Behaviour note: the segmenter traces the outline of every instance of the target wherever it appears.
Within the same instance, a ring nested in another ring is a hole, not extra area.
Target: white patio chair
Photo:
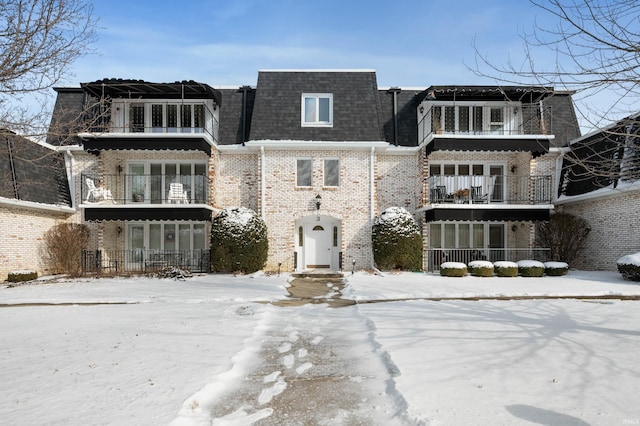
[[[89,191],[88,192],[85,202],[89,202],[92,197],[94,202],[110,200],[108,201],[114,202],[113,197],[110,190],[100,187],[96,187],[95,182],[90,178],[86,178],[86,183]]]
[[[180,183],[171,183],[169,191],[168,200],[169,203],[184,204],[188,204],[189,202],[187,192],[183,190],[183,185]]]

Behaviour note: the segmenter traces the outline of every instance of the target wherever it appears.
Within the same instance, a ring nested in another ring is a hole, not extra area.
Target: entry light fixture
[[[315,198],[316,199],[315,203],[316,209],[316,221],[320,221],[319,214],[319,210],[321,206],[321,197],[319,193]]]

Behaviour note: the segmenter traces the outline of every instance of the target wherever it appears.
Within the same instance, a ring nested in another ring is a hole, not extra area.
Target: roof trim
[[[41,210],[60,213],[71,214],[75,213],[76,209],[71,207],[59,205],[54,205],[35,202],[15,199],[0,197],[0,204],[5,206],[22,208],[32,210]]]
[[[257,72],[274,72],[283,73],[287,72],[308,73],[333,72],[332,73],[340,72],[347,73],[361,72],[366,73],[374,73],[377,71],[374,69],[262,69]]]
[[[114,79],[103,79],[92,82],[80,84],[81,88],[87,93],[98,98],[105,96],[116,98],[175,99],[213,99],[217,105],[221,105],[221,93],[207,84],[189,80],[178,81],[170,83],[161,83],[147,82],[143,80],[121,79]]]

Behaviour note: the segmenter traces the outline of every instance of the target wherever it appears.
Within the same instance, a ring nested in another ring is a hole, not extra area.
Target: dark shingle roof
[[[80,88],[55,88],[57,95],[48,132],[46,142],[54,146],[69,145],[81,145],[80,139],[76,135],[82,129],[83,110],[84,100],[86,96]]]
[[[223,145],[240,144],[248,139],[251,125],[251,121],[255,95],[255,90],[245,85],[244,87],[235,89],[220,89],[222,101],[224,102],[224,107],[220,109],[220,114],[219,143]],[[243,120],[242,116],[243,100],[243,92],[246,92],[246,114],[244,122],[245,129],[243,141]]]
[[[382,141],[381,124],[376,77],[374,71],[260,71],[258,78],[250,135],[250,140],[303,140],[326,141]],[[302,93],[331,93],[333,97],[333,127],[301,127],[301,97]]]
[[[20,200],[55,205],[71,206],[71,198],[63,154],[57,152],[28,140],[13,133],[5,130],[0,132],[0,196]]]
[[[398,137],[396,142],[395,138],[393,106],[393,93],[389,90],[379,90],[380,107],[379,108],[382,119],[382,132],[384,136],[383,140],[393,145],[406,146],[417,146],[417,119],[416,112],[420,92],[416,93],[416,90],[402,90],[396,91]]]

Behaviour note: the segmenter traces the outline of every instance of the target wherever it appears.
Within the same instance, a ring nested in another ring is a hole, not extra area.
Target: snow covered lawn
[[[216,414],[203,409],[200,417],[191,419],[178,417],[195,395],[212,406],[221,395],[241,385],[252,364],[259,362],[260,346],[271,330],[285,330],[294,323],[300,334],[316,332],[322,317],[344,323],[349,311],[360,323],[368,324],[374,355],[381,358],[379,378],[391,377],[400,418],[409,424],[520,424],[599,425],[640,423],[637,395],[640,390],[640,301],[600,300],[496,300],[462,301],[394,300],[444,297],[640,295],[640,285],[620,279],[619,274],[572,271],[567,276],[535,278],[446,278],[430,274],[390,274],[383,277],[360,273],[347,277],[345,296],[363,303],[345,308],[281,308],[262,303],[285,298],[288,277],[238,277],[214,275],[195,277],[184,282],[143,278],[86,280],[0,288],[0,417],[5,425],[105,425],[216,424]],[[249,424],[249,416],[223,424]],[[304,373],[315,368],[303,357]],[[268,421],[267,403],[259,413]],[[366,345],[358,345],[353,351],[366,351]]]

